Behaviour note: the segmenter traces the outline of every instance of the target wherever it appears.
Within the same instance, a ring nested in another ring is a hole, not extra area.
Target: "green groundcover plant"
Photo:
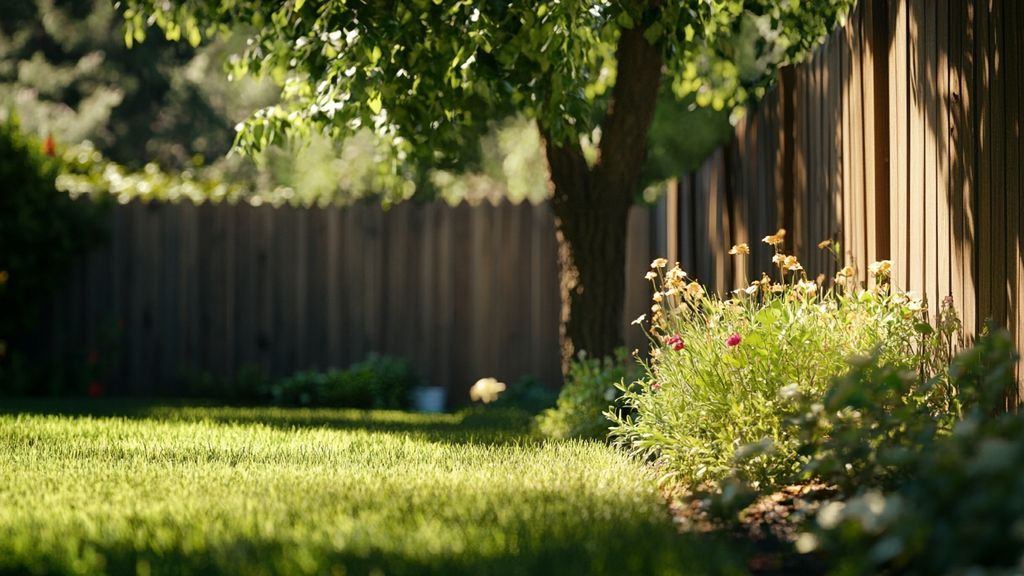
[[[783,252],[784,229],[762,240],[775,248],[775,270],[724,298],[709,292],[677,266],[669,269],[666,259],[655,260],[647,277],[655,286],[649,329],[652,350],[645,377],[622,387],[622,410],[608,410],[614,441],[637,456],[653,460],[665,479],[695,485],[734,474],[756,486],[777,484],[792,477],[800,469],[797,435],[783,424],[786,408],[793,396],[821,397],[831,380],[847,371],[847,358],[874,350],[888,364],[914,369],[933,356],[939,340],[926,322],[926,305],[911,294],[898,291],[889,284],[892,262],[884,261],[870,265],[870,287],[857,285],[855,268],[845,265],[830,284],[809,278],[796,257]],[[741,243],[729,252],[739,259],[748,255],[750,247]],[[825,241],[819,246],[839,255],[839,247]]]
[[[1020,574],[1024,566],[1024,416],[1004,411],[1004,392],[1014,384],[1014,366],[1018,358],[1008,332],[993,329],[972,348],[959,354],[948,369],[949,388],[956,391],[956,409],[938,415],[931,412],[928,399],[934,396],[934,385],[880,362],[877,357],[858,362],[848,377],[837,380],[827,396],[826,405],[802,403],[802,413],[795,423],[803,436],[803,448],[810,458],[805,469],[809,477],[835,485],[837,494],[823,506],[796,543],[797,551],[825,555],[836,574]]]
[[[618,348],[612,357],[592,358],[581,352],[571,363],[564,385],[558,397],[556,406],[541,413],[536,419],[537,429],[544,436],[561,439],[572,438],[586,438],[603,439],[608,436],[609,422],[604,413],[613,402],[620,396],[623,382],[634,379],[638,374],[638,365],[624,348]]]

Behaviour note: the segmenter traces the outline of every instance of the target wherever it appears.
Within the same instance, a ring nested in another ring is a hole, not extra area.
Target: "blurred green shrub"
[[[543,435],[553,438],[607,438],[610,423],[605,414],[618,398],[623,381],[630,381],[639,375],[640,366],[623,347],[615,351],[614,356],[602,358],[589,358],[583,353],[571,362],[565,383],[558,397],[556,406],[541,413],[536,420],[538,429]]]
[[[344,370],[314,371],[302,371],[269,386],[267,395],[274,404],[293,406],[327,406],[372,409],[403,409],[409,407],[411,390],[420,384],[420,379],[409,361],[389,356],[371,354],[367,359]]]
[[[26,376],[24,370],[15,368],[28,366],[22,348],[24,340],[37,323],[41,307],[66,278],[73,259],[85,253],[103,237],[100,218],[100,205],[74,201],[55,187],[55,181],[60,165],[56,157],[56,144],[50,139],[43,141],[23,134],[14,115],[0,123],[0,179],[3,189],[0,199],[0,392],[34,393],[38,379]]]
[[[272,384],[272,380],[260,365],[252,364],[243,364],[231,377],[219,378],[208,372],[202,372],[182,375],[187,395],[198,398],[211,399],[233,403],[249,404],[261,401]]]
[[[523,376],[513,383],[494,402],[487,404],[488,408],[517,409],[532,414],[537,414],[555,406],[559,395],[558,391],[554,390],[546,385],[534,376]]]

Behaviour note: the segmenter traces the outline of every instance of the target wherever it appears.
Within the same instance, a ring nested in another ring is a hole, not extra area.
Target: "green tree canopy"
[[[535,1],[484,0],[123,0],[126,41],[142,41],[152,25],[161,28],[168,39],[185,39],[196,46],[204,38],[242,25],[255,32],[232,62],[235,72],[269,74],[283,85],[282,103],[259,110],[239,130],[236,146],[251,151],[321,130],[336,138],[367,127],[390,141],[396,167],[409,163],[434,167],[459,166],[491,121],[518,113],[535,120],[545,145],[559,242],[565,358],[582,348],[595,355],[609,354],[621,340],[626,215],[637,191],[658,92],[666,82],[677,97],[692,96],[698,104],[719,109],[739,108],[764,92],[778,66],[803,57],[850,9],[855,0],[595,0]],[[594,154],[584,154],[584,142],[593,146]]]
[[[195,46],[206,36],[245,25],[255,30],[246,47],[231,59],[236,73],[267,73],[285,85],[285,101],[255,113],[236,142],[244,149],[260,149],[290,136],[304,137],[312,127],[325,129],[339,137],[365,126],[396,138],[396,150],[402,159],[414,154],[436,167],[471,151],[491,120],[519,112],[536,119],[545,134],[560,142],[591,135],[607,115],[610,90],[617,80],[616,49],[622,30],[637,30],[664,54],[664,74],[678,98],[693,94],[698,104],[719,109],[741,106],[763,93],[777,67],[801,56],[820,40],[855,0],[712,0],[697,2],[659,2],[625,1],[514,2],[459,0],[409,0],[404,2],[272,0],[124,0],[127,44],[145,39],[149,26],[158,25],[169,39],[186,39]]]

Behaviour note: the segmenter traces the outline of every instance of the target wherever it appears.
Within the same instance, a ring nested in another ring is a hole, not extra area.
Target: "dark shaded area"
[[[506,554],[485,556],[468,549],[460,553],[411,556],[373,549],[338,550],[306,548],[302,560],[294,556],[295,543],[246,539],[215,545],[200,551],[172,548],[159,551],[139,550],[127,545],[115,547],[92,545],[92,550],[105,559],[108,574],[135,573],[140,566],[147,566],[150,574],[267,574],[294,573],[314,563],[324,571],[356,574],[435,575],[492,575],[575,574],[609,575],[632,574],[690,574],[711,575],[744,574],[739,562],[746,554],[733,543],[707,536],[680,536],[659,526],[624,515],[624,522],[596,524],[591,531],[574,539],[554,538],[526,522],[507,534],[508,539],[522,543],[518,550]],[[77,572],[61,558],[39,558],[32,571],[50,574],[72,574]],[[25,567],[0,558],[0,575],[23,574]]]

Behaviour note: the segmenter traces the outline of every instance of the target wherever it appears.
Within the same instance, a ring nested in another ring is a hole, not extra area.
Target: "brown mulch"
[[[823,573],[824,569],[820,558],[813,555],[800,555],[795,552],[793,545],[799,535],[799,526],[808,518],[814,515],[822,502],[834,494],[836,490],[824,484],[801,484],[781,487],[772,493],[758,498],[734,517],[727,519],[718,518],[711,511],[706,493],[694,492],[678,487],[667,487],[662,489],[675,523],[679,531],[722,535],[743,544],[752,551],[747,563],[751,573],[761,575],[811,575]]]

